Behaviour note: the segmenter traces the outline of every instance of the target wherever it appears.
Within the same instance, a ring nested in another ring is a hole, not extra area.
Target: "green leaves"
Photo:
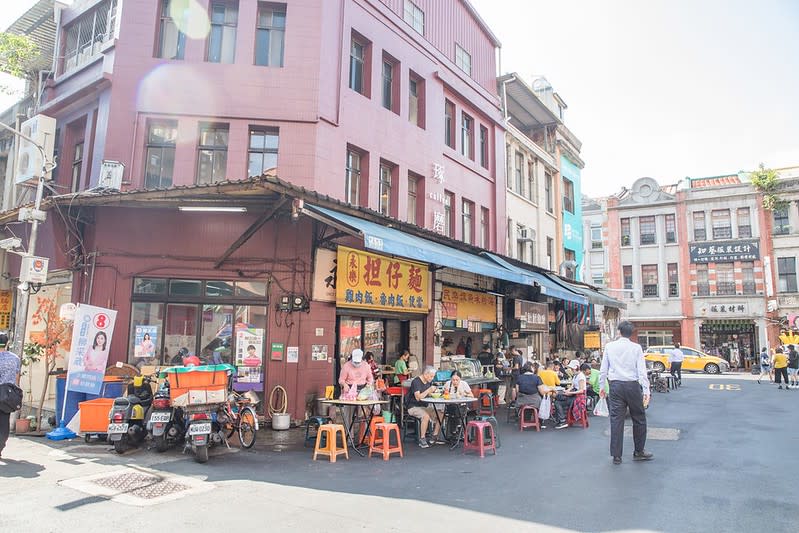
[[[758,170],[751,173],[750,178],[751,183],[759,192],[763,194],[763,208],[770,211],[778,211],[785,208],[788,202],[780,198],[778,194],[779,175],[774,169],[768,169],[761,163]]]
[[[6,73],[19,78],[27,78],[30,67],[37,63],[40,53],[38,45],[26,36],[0,32],[0,72]]]

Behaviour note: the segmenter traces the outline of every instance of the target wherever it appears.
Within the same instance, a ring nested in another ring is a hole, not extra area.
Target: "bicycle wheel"
[[[254,445],[256,438],[256,415],[253,409],[249,407],[241,409],[237,426],[240,443],[243,448],[248,449]]]

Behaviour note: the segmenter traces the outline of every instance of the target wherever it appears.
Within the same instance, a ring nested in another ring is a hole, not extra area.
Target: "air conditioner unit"
[[[120,190],[124,172],[124,164],[118,161],[104,160],[102,163],[100,175],[97,188],[106,189]]]
[[[16,164],[16,175],[15,180],[16,184],[26,183],[38,179],[42,174],[44,163],[42,159],[42,153],[36,145],[42,147],[47,161],[52,161],[54,151],[56,119],[43,115],[36,115],[21,124],[21,133],[32,140],[32,142],[20,137],[19,154]],[[47,172],[44,176],[45,180],[51,178],[51,172]]]

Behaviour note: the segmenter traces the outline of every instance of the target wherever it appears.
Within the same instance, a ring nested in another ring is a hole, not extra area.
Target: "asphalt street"
[[[651,531],[666,532],[799,531],[796,486],[799,467],[794,459],[799,435],[796,419],[799,390],[779,390],[772,384],[758,384],[748,376],[688,376],[679,390],[655,395],[647,416],[651,435],[646,447],[656,455],[653,462],[633,463],[631,437],[626,437],[624,463],[614,467],[608,454],[608,419],[591,417],[591,427],[522,432],[505,422],[504,411],[500,413],[501,447],[497,456],[483,459],[439,446],[424,450],[407,441],[405,459],[366,459],[353,455],[334,464],[311,460],[311,449],[296,444],[297,431],[276,434],[266,429],[254,451],[218,450],[204,466],[175,450],[162,455],[141,449],[118,457],[106,445],[12,437],[4,454],[9,460],[0,463],[0,532],[74,531],[98,528],[114,531],[146,531],[149,527],[177,531],[213,527],[239,528],[257,526],[273,531],[320,531],[369,530],[383,531],[478,530],[508,528],[525,531]],[[116,483],[107,476],[131,472],[167,483],[164,496],[136,499],[119,487],[98,494],[97,487]]]

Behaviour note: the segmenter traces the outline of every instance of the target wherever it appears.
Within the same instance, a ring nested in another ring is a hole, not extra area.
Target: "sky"
[[[673,184],[685,177],[706,177],[754,169],[760,162],[771,168],[799,166],[799,0],[470,0],[502,43],[501,71],[516,72],[529,82],[543,74],[567,103],[566,124],[583,143],[581,155],[586,165],[582,175],[582,193],[592,196],[610,195],[630,186],[638,177],[651,176],[662,184]],[[36,0],[5,1],[0,14],[0,28],[5,29]],[[0,94],[0,109],[11,105],[15,98]]]

